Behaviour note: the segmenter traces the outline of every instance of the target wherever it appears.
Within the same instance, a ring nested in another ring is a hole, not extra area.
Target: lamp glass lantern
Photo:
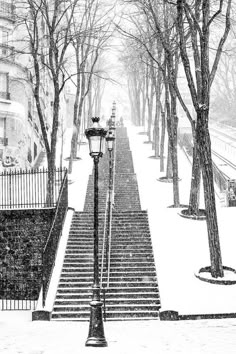
[[[108,131],[108,133],[106,137],[107,146],[109,151],[112,151],[114,149],[114,145],[115,137],[113,131],[109,130],[111,131]]]
[[[89,143],[90,156],[93,157],[102,157],[105,151],[105,137],[107,133],[107,130],[103,128],[99,125],[99,122],[100,118],[98,117],[93,117],[92,119],[93,123],[92,127],[85,130],[85,134],[87,139],[88,139]]]
[[[112,116],[115,116],[116,107],[116,103],[114,100],[112,110]]]

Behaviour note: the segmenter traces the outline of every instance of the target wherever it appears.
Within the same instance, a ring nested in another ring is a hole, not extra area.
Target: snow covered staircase
[[[93,278],[93,214],[85,212],[76,212],[73,217],[68,240],[61,277],[58,285],[57,294],[52,315],[52,319],[63,320],[88,320],[90,312],[89,299],[91,298]],[[102,212],[99,216],[99,234],[100,238],[103,231],[103,224],[104,216]]]
[[[104,279],[103,285],[106,292],[106,318],[110,320],[133,319],[154,319],[158,317],[158,312],[160,308],[160,301],[152,245],[147,212],[141,210],[137,180],[133,165],[132,153],[130,150],[126,127],[118,128],[116,132],[116,141],[117,149],[116,154],[115,177],[115,190],[114,207],[112,217],[112,227],[111,256],[109,286],[106,289],[106,279]]]
[[[112,225],[111,255],[109,281],[109,286],[107,286],[107,274],[103,275],[103,287],[105,294],[105,303],[106,319],[111,320],[144,319],[157,319],[160,303],[155,265],[149,228],[147,212],[141,210],[137,180],[133,167],[132,153],[130,151],[126,128],[117,128],[116,135],[116,143],[117,147],[115,171],[115,192]],[[73,218],[62,271],[58,287],[57,294],[52,315],[52,320],[89,320],[90,308],[89,303],[91,299],[93,276],[93,177],[90,175],[84,208],[84,212],[76,212]],[[104,197],[107,186],[107,177],[108,165],[107,158],[103,157],[100,161],[99,168],[99,203],[100,207],[99,238],[102,243],[105,204]],[[101,296],[103,301],[103,290]]]
[[[113,215],[112,232],[111,255],[110,273],[109,286],[106,290],[106,318],[110,320],[129,319],[146,319],[157,318],[160,305],[155,266],[149,229],[147,211],[125,211],[123,212],[115,212]]]

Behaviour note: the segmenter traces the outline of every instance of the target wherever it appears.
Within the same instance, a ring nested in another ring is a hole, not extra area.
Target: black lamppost
[[[94,161],[94,279],[92,291],[92,300],[90,304],[90,321],[89,332],[87,340],[85,345],[88,346],[99,347],[103,347],[107,346],[107,344],[104,333],[102,311],[102,303],[100,297],[99,269],[99,251],[98,244],[99,246],[98,225],[98,167],[99,159],[103,154],[105,146],[105,137],[108,131],[104,129],[99,125],[99,118],[97,117],[92,118],[93,123],[92,127],[85,130],[85,134],[89,142],[90,155]]]
[[[110,245],[109,240],[111,236],[111,211],[112,207],[113,179],[113,155],[115,138],[114,129],[113,130],[109,130],[107,135],[106,138],[107,146],[109,153],[109,177],[108,196],[108,208],[107,227],[107,236],[106,263],[106,267],[108,271],[108,263],[109,243]]]

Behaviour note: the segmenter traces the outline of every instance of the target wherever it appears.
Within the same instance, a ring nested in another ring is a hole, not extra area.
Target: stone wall
[[[54,209],[43,209],[41,210],[18,210],[0,211],[0,294],[0,298],[5,299],[29,299],[34,300],[38,298],[39,292],[41,285],[42,251],[49,233],[54,214]]]

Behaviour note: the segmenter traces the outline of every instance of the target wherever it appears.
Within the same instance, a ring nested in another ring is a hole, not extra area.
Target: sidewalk
[[[228,320],[218,320],[180,321],[175,322],[163,321],[145,321],[106,322],[104,325],[106,339],[108,343],[108,347],[102,348],[96,348],[84,347],[88,334],[89,323],[73,322],[18,322],[5,323],[0,320],[0,354],[84,354],[96,353],[103,354],[129,354],[133,353],[138,354],[175,354],[179,353],[186,354],[234,354],[236,345],[235,328],[235,320]]]

